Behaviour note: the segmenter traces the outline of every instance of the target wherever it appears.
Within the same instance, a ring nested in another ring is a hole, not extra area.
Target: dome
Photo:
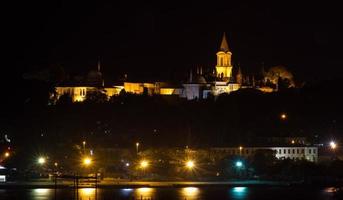
[[[89,72],[87,76],[87,81],[90,82],[101,82],[102,80],[102,73],[98,71],[94,70],[93,70]]]
[[[87,76],[87,78],[92,80],[97,79],[101,79],[102,77],[102,73],[98,71],[94,70],[93,70],[89,72]]]
[[[207,83],[205,78],[201,75],[197,75],[194,79],[194,83],[202,84],[206,84]]]

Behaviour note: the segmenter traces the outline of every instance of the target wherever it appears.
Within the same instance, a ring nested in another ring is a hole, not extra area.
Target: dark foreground
[[[343,198],[336,195],[336,188],[332,187],[321,188],[292,186],[255,186],[239,187],[217,186],[206,186],[202,187],[163,187],[157,188],[151,187],[129,188],[102,188],[98,189],[92,188],[80,188],[77,193],[75,190],[68,188],[51,189],[47,188],[25,189],[0,189],[0,199],[14,199],[43,200],[58,199],[62,200],[71,199],[94,200],[113,200],[131,200],[136,199],[155,200],[190,200],[215,199],[220,200],[233,199],[237,200],[241,199],[258,200],[275,200],[273,199],[284,200],[294,199],[303,200],[325,200],[338,199]]]

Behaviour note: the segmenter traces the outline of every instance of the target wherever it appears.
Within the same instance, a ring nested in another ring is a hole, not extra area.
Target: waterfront
[[[99,189],[91,188],[82,188],[78,190],[78,195],[73,189],[63,188],[57,189],[57,190],[45,188],[25,189],[0,189],[0,199],[21,199],[36,200],[65,199],[76,199],[77,195],[79,200],[89,200],[118,199],[122,200],[143,199],[169,200],[167,199],[184,200],[217,199],[225,199],[242,200],[247,199],[252,200],[280,199],[278,200],[295,199],[303,200],[301,199],[323,200],[338,199],[334,197],[335,192],[335,188],[329,187],[324,188],[302,187],[282,187],[278,186],[248,187],[236,187],[218,186],[216,187],[171,187],[155,188],[151,187],[129,188],[103,188]]]

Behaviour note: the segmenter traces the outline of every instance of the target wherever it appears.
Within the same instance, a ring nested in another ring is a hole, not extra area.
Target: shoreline
[[[293,182],[269,181],[254,181],[220,181],[206,182],[202,181],[192,182],[183,181],[185,182],[175,181],[143,181],[121,182],[112,182],[103,181],[98,183],[97,186],[99,188],[138,188],[143,187],[164,188],[168,188],[172,187],[176,188],[183,187],[248,187],[266,187],[270,186],[287,187],[300,184],[299,183]],[[57,182],[57,186],[53,181],[45,182],[38,182],[26,181],[24,182],[16,182],[0,183],[0,189],[30,189],[43,188],[52,189],[56,188],[60,189],[62,188],[66,188],[75,189],[74,185],[72,181]],[[80,183],[77,188],[95,188],[95,183]]]

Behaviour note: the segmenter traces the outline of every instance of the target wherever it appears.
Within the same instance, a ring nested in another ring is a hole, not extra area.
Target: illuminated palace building
[[[254,78],[244,77],[243,76],[239,67],[236,70],[235,76],[233,72],[234,67],[231,61],[232,53],[229,48],[225,34],[224,34],[221,42],[219,51],[216,53],[217,59],[217,64],[210,74],[204,74],[202,68],[198,68],[194,74],[191,70],[188,79],[188,80],[182,82],[177,86],[173,86],[166,82],[129,82],[124,80],[121,84],[105,86],[102,76],[100,62],[98,62],[97,70],[90,71],[84,81],[71,83],[65,83],[58,85],[55,89],[55,94],[50,96],[56,100],[59,99],[62,95],[67,94],[71,96],[73,102],[81,102],[85,100],[87,93],[95,91],[101,91],[109,98],[114,95],[118,95],[123,90],[128,93],[138,94],[159,95],[172,95],[189,100],[201,99],[205,99],[209,97],[209,95],[217,96],[223,93],[229,93],[240,89],[241,88],[253,87],[264,92],[270,92],[275,89],[264,87],[256,87]]]

